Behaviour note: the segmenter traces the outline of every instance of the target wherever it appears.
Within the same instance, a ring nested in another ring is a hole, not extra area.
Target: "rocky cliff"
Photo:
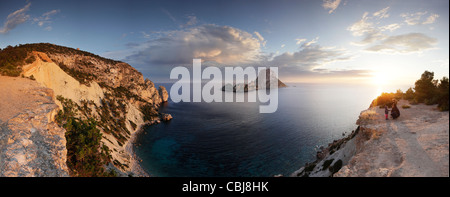
[[[59,110],[64,111],[68,102],[74,102],[70,106],[77,112],[73,115],[81,120],[92,119],[96,121],[96,127],[100,130],[102,137],[101,143],[106,146],[112,168],[123,173],[129,173],[135,166],[133,159],[130,138],[145,124],[158,122],[160,118],[158,111],[159,104],[167,101],[168,97],[166,89],[160,85],[159,91],[150,80],[144,78],[142,74],[126,63],[103,58],[87,52],[46,43],[39,44],[26,44],[15,48],[27,50],[26,61],[19,66],[23,77],[31,78],[53,91],[52,100],[59,106]],[[71,174],[76,176],[76,171]]]
[[[54,120],[58,107],[52,99],[53,95],[53,90],[44,87],[37,82],[29,79],[8,77],[0,76],[0,117],[0,177],[3,176],[15,177],[19,176],[32,177],[36,176],[40,177],[45,176],[69,176],[69,172],[66,163],[66,157],[67,153],[66,146],[65,130],[57,125]]]
[[[437,105],[410,105],[406,100],[400,100],[398,106],[409,106],[410,108],[401,109],[402,115],[396,119],[385,120],[384,115],[384,109],[376,107],[370,107],[369,109],[362,111],[357,122],[358,128],[349,135],[339,140],[334,141],[317,153],[317,160],[307,164],[292,174],[291,176],[313,176],[326,177],[330,176],[341,177],[449,177],[449,112],[441,112],[437,109]]]

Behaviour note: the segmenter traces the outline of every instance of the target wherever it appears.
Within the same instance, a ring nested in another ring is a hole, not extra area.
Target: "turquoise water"
[[[183,102],[175,103],[170,100],[159,110],[164,113],[169,113],[175,118],[170,121],[148,127],[136,138],[135,151],[138,157],[142,159],[141,165],[151,176],[172,177],[266,177],[280,174],[289,175],[307,162],[313,161],[318,147],[322,145],[326,145],[336,139],[342,138],[344,132],[348,134],[357,127],[355,123],[360,112],[368,107],[379,92],[378,87],[351,85],[340,86],[334,85],[302,84],[289,84],[288,88],[279,89],[279,98],[278,109],[275,113],[267,114],[259,114],[259,103],[189,103]],[[163,84],[170,90],[171,84]]]

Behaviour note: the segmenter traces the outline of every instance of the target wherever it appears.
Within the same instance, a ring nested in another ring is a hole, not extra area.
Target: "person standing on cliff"
[[[384,108],[385,108],[385,119],[388,120],[389,109],[388,108],[386,104]]]

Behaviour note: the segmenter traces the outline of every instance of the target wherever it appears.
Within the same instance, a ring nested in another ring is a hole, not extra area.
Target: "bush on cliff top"
[[[20,75],[21,70],[19,66],[23,65],[28,55],[28,51],[26,49],[22,48],[18,48],[10,46],[9,46],[1,50],[0,51],[0,75],[3,75],[16,77]]]
[[[71,55],[81,55],[96,58],[108,64],[116,64],[122,62],[109,59],[84,51],[62,46],[60,46],[48,43],[36,43],[32,44],[21,44],[14,46],[8,46],[4,49],[0,49],[0,75],[12,76],[16,77],[20,75],[21,70],[20,66],[24,65],[26,63],[28,64],[33,62],[34,60],[29,58],[29,54],[33,51],[37,51],[47,53],[55,53]]]

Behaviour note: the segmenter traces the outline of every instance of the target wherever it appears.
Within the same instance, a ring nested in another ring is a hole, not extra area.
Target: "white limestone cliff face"
[[[33,76],[36,80],[44,85],[44,86],[53,90],[55,95],[64,95],[64,97],[72,100],[79,105],[81,100],[87,100],[94,101],[95,104],[100,105],[100,101],[104,96],[103,90],[101,88],[95,81],[91,82],[89,87],[85,85],[81,84],[75,79],[66,73],[57,65],[49,59],[45,53],[38,52],[34,52],[36,59],[36,61],[31,64],[23,66],[23,76],[28,77]],[[41,58],[47,59],[45,63]],[[60,105],[58,100],[57,103]]]
[[[167,101],[168,97],[167,90],[163,89],[165,94],[163,98],[150,80],[144,79],[142,74],[128,64],[120,62],[110,62],[94,57],[75,54],[46,53],[33,51],[36,60],[32,63],[22,67],[24,76],[29,77],[33,76],[35,80],[44,86],[54,91],[53,99],[62,111],[62,105],[55,97],[60,95],[67,99],[74,101],[77,105],[82,106],[84,101],[91,102],[94,104],[86,106],[93,112],[89,116],[94,117],[97,121],[101,121],[101,116],[105,116],[100,110],[103,106],[105,101],[109,106],[113,100],[118,102],[116,104],[122,103],[126,105],[123,111],[118,112],[120,116],[115,118],[124,117],[124,129],[128,130],[129,134],[121,134],[128,140],[122,141],[110,132],[105,131],[103,128],[99,128],[103,135],[102,143],[106,145],[111,151],[112,161],[118,161],[121,165],[116,167],[123,172],[129,172],[133,166],[133,158],[129,139],[145,124],[144,115],[139,108],[143,105],[150,104],[153,108],[157,108],[161,102]],[[89,81],[77,79],[70,75],[69,71],[73,71],[86,74],[90,80]],[[119,91],[123,94],[120,98],[116,98]],[[117,125],[106,125],[105,128],[110,128]],[[106,98],[105,94],[112,95]],[[107,124],[116,124],[114,123],[104,123]]]

